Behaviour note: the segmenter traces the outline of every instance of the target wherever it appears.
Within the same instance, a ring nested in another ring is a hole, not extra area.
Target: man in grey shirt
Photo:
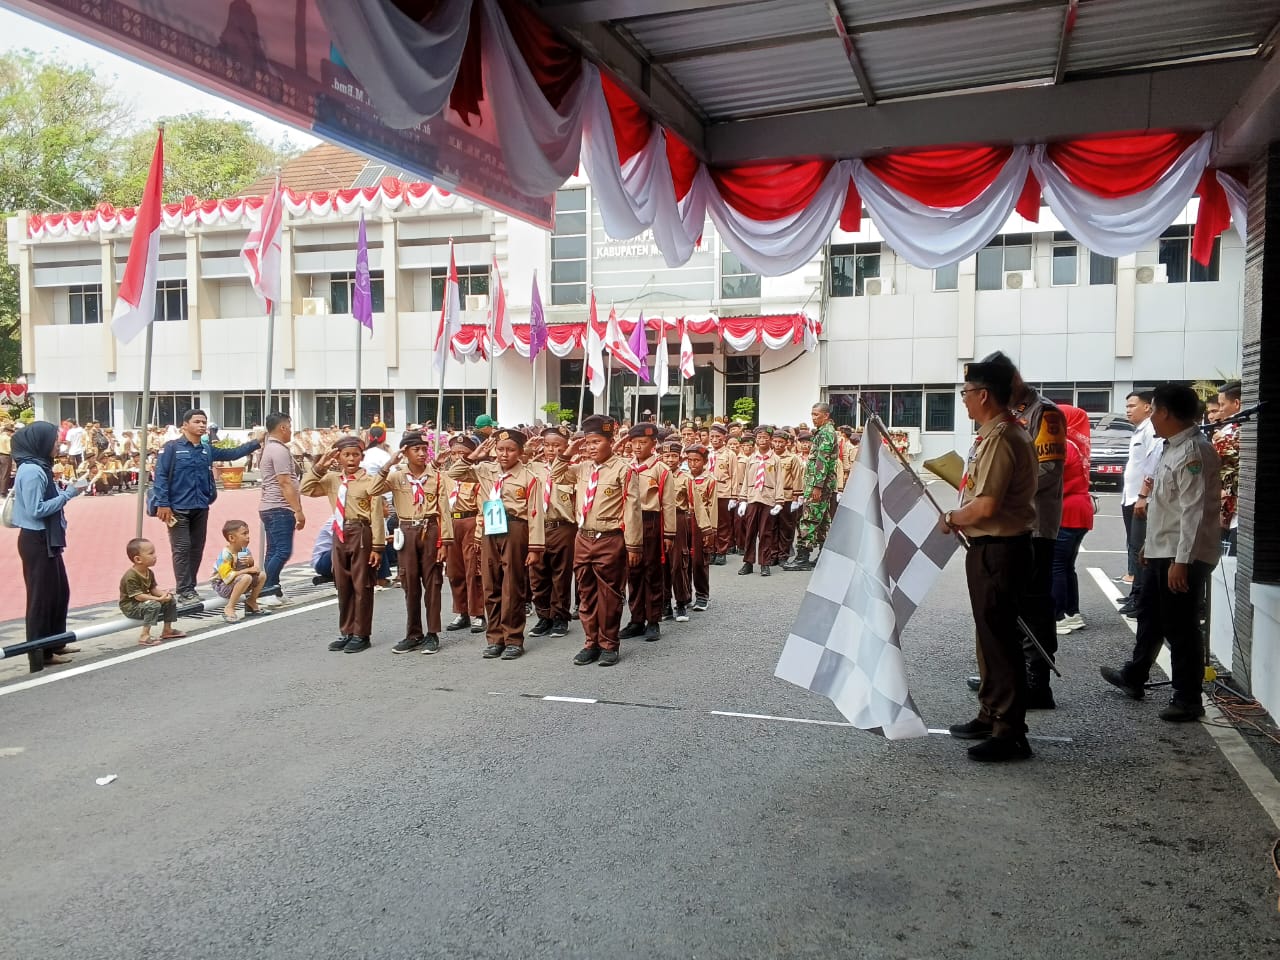
[[[258,602],[271,607],[285,603],[279,581],[280,573],[292,554],[294,533],[305,526],[305,518],[301,505],[299,472],[289,446],[292,436],[291,419],[283,413],[271,413],[266,420],[267,437],[260,458],[261,488],[260,516],[266,536],[264,567],[266,580]]]

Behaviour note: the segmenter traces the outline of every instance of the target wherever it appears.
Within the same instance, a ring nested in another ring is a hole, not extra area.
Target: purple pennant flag
[[[538,287],[535,270],[533,278],[530,311],[530,334],[529,357],[532,362],[547,345],[549,336],[548,329]]]
[[[355,276],[351,301],[351,311],[354,318],[372,333],[373,321],[372,296],[367,244],[365,220],[362,212],[359,224]]]
[[[649,367],[648,341],[643,312],[641,312],[629,341],[630,346],[639,359],[641,365],[638,374],[638,378],[647,384],[651,382]]]

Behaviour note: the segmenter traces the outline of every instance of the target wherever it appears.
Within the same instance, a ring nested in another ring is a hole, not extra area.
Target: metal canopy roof
[[[935,144],[1025,142],[1121,131],[1217,128],[1251,86],[1262,81],[1280,26],[1279,0],[694,0],[527,0],[548,20],[610,72],[660,120],[712,163],[733,163],[794,156],[852,156]]]

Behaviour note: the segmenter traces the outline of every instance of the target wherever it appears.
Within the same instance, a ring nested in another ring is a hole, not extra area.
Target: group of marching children
[[[679,434],[644,421],[622,435],[616,419],[591,415],[574,435],[564,426],[546,427],[536,436],[480,418],[475,435],[456,434],[434,458],[434,434],[410,431],[400,440],[398,453],[372,475],[361,468],[361,443],[354,437],[343,437],[304,477],[303,494],[328,497],[332,510],[334,580],[339,594],[339,635],[328,648],[355,653],[370,647],[373,589],[384,546],[383,495],[390,495],[399,527],[399,569],[406,602],[406,633],[392,652],[439,652],[443,581],[449,582],[454,618],[443,629],[486,634],[485,659],[513,660],[523,656],[526,636],[565,636],[575,615],[586,636],[574,664],[617,664],[621,639],[660,640],[662,620],[688,621],[690,611],[706,611],[710,602],[710,565],[723,565],[728,552],[742,552],[741,574],[766,574],[787,555],[794,537],[808,436],[762,426],[753,432],[714,423],[701,437],[688,423]],[[538,618],[526,632],[530,611]]]

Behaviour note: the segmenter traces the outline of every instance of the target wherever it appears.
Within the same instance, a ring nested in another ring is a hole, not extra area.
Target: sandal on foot
[[[224,612],[222,615],[222,619],[228,623],[238,623],[241,619],[240,617],[234,614],[229,615]]]
[[[160,641],[168,640],[181,639],[186,637],[185,633],[181,631],[173,631],[171,632],[165,632],[160,635]]]
[[[146,646],[154,646],[162,644],[162,639],[151,637],[139,638],[139,645]]]

